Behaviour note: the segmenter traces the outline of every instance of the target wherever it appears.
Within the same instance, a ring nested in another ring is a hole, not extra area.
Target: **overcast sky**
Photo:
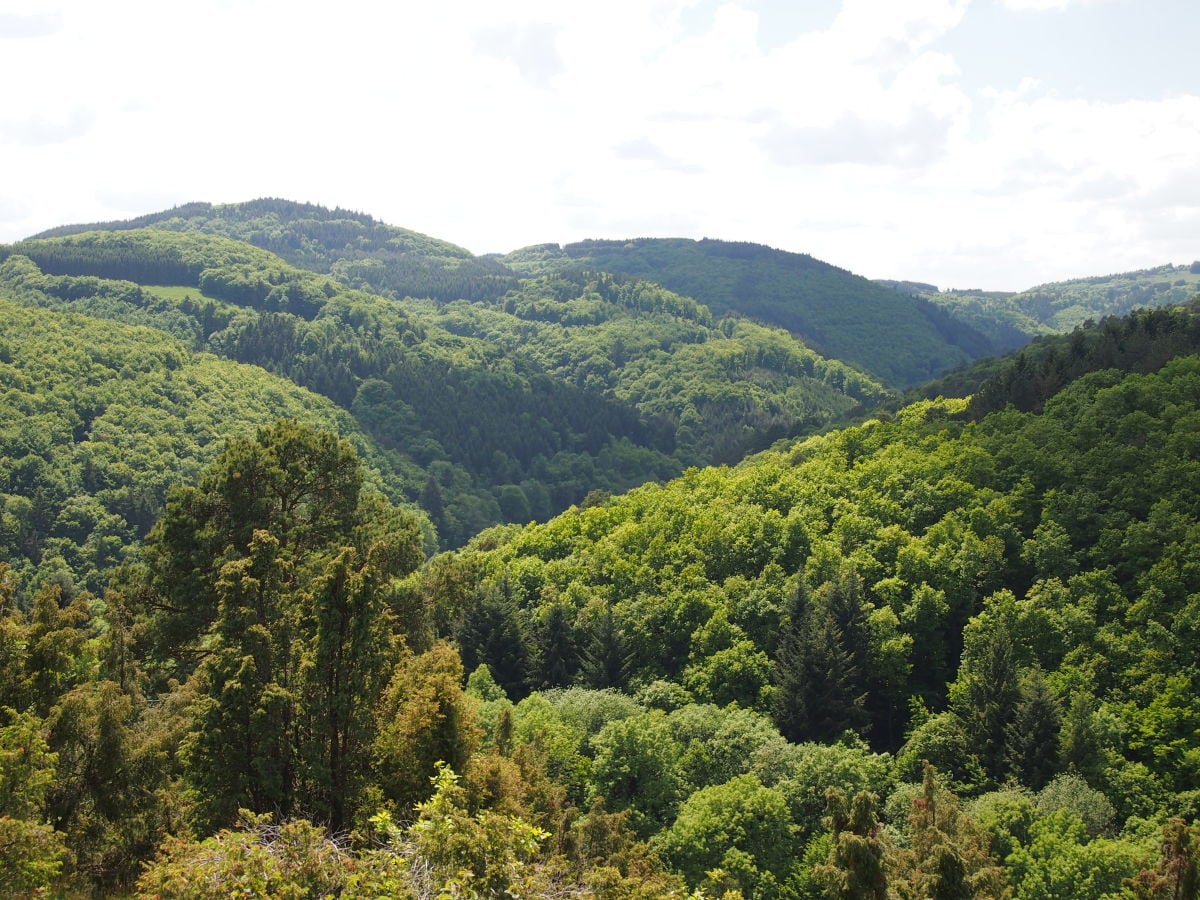
[[[189,201],[234,202],[268,195],[349,208],[486,253],[592,237],[677,236],[749,240],[812,255],[864,275],[927,281],[941,286],[1007,289],[1200,258],[1200,4],[1194,0],[557,0],[308,3],[295,0],[0,0],[0,241],[12,241],[54,225],[130,217]]]

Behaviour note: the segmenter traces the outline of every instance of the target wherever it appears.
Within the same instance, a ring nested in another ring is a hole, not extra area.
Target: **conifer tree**
[[[1006,627],[998,624],[989,634],[985,634],[969,655],[965,654],[958,680],[952,689],[952,708],[964,724],[969,743],[975,748],[986,773],[992,780],[999,781],[1005,772],[1006,739],[1008,726],[1014,719],[1020,697],[1018,674],[1011,637]]]
[[[592,628],[589,640],[581,655],[581,674],[586,684],[595,689],[613,688],[620,689],[626,687],[632,666],[632,661],[623,636],[617,626],[611,608],[606,608],[603,614],[597,618]]]
[[[550,607],[537,639],[535,662],[535,678],[538,688],[564,687],[570,684],[579,668],[579,655],[568,609],[564,603],[557,603]]]
[[[878,797],[870,792],[859,792],[848,807],[844,793],[834,788],[826,790],[827,812],[834,842],[825,863],[814,868],[814,876],[825,885],[825,895],[840,900],[886,900],[889,896],[886,869],[887,847],[882,838],[882,829],[876,813]]]
[[[1163,827],[1159,862],[1153,870],[1144,870],[1131,880],[1129,885],[1136,900],[1184,900],[1200,896],[1200,828],[1177,817],[1167,822]]]
[[[909,846],[896,857],[894,886],[899,897],[915,900],[968,900],[972,898],[1007,898],[1009,893],[1004,871],[990,855],[987,839],[972,819],[961,812],[957,798],[941,784],[934,767],[925,763],[921,794],[914,799],[909,819]]]
[[[1021,783],[1034,790],[1041,790],[1058,771],[1061,716],[1058,703],[1039,669],[1033,669],[1027,675],[1021,688],[1021,697],[1012,720],[1006,730],[1006,761],[1011,772]]]
[[[866,698],[860,691],[859,671],[850,652],[845,647],[843,634],[827,608],[811,602],[806,589],[801,584],[790,599],[780,639],[776,662],[776,682],[775,721],[782,734],[792,742],[833,740],[848,730],[861,731],[867,723],[863,707]]]
[[[495,680],[509,697],[520,699],[527,693],[528,665],[528,652],[525,638],[519,623],[510,585],[505,579],[497,586],[485,586],[477,592],[473,602],[466,611],[456,636],[465,669],[472,671],[481,664],[486,664]]]

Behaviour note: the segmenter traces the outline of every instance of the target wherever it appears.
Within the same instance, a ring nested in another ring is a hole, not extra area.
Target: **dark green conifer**
[[[1040,670],[1034,669],[1026,676],[1013,720],[1006,729],[1006,758],[1010,771],[1021,783],[1034,790],[1041,790],[1058,771],[1061,716],[1058,701],[1047,684]]]

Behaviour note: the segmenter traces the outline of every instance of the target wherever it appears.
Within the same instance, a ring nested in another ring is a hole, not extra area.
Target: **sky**
[[[922,281],[944,288],[1024,289],[1042,283],[1200,259],[1200,3],[1190,0],[466,0],[312,3],[301,0],[0,0],[0,242],[10,242],[57,225],[128,218],[196,200],[223,203],[272,196],[358,211],[484,253],[591,238],[686,237],[752,241],[811,255],[868,277]]]

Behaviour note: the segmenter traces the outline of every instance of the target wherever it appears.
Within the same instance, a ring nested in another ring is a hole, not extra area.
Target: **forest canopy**
[[[233,209],[196,204],[149,220],[25,242],[0,252],[0,890],[10,896],[505,896],[796,898],[837,897],[1158,898],[1194,895],[1200,846],[1200,625],[1200,360],[1196,301],[1102,320],[946,378],[901,401],[877,379],[776,329],[650,280],[572,262],[557,244],[481,264],[502,279],[474,300],[459,287],[411,298],[347,284],[348,246],[394,274],[376,241],[444,273],[476,271],[467,251],[351,213],[266,201]],[[685,252],[779,266],[772,250],[713,242]],[[671,243],[633,242],[634,259],[679,251]],[[304,261],[305,268],[241,239],[249,232]],[[627,254],[632,248],[587,244],[573,257]]]

